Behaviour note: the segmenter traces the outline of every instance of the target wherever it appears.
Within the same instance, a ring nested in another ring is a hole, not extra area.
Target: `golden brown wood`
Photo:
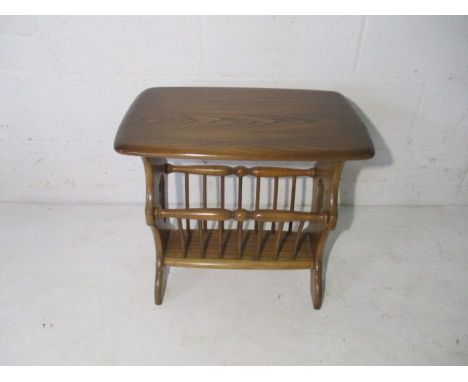
[[[326,240],[328,236],[328,230],[323,232],[314,234],[313,239],[314,245],[313,250],[314,256],[314,260],[313,264],[311,268],[311,292],[313,303],[314,309],[320,309],[322,304],[323,296],[322,264],[323,253],[325,246]]]
[[[189,195],[189,174],[187,173],[185,173],[185,207],[186,209],[190,208]],[[190,223],[189,219],[186,219],[186,229],[189,230],[190,230]]]
[[[182,221],[179,217],[179,219],[177,219],[177,223],[180,240],[182,254],[184,255],[185,258],[186,250],[185,243],[184,234],[182,226]]]
[[[275,250],[276,254],[276,258],[280,257],[279,256],[281,243],[281,238],[284,225],[284,222],[280,222],[277,234]]]
[[[218,227],[219,245],[219,249],[218,247],[219,253],[219,258],[222,258],[223,256],[223,226],[222,228],[223,221],[219,221],[218,223]]]
[[[322,209],[323,200],[324,188],[323,180],[320,178],[315,181],[314,179],[314,181],[315,189],[313,193],[312,208],[312,212],[316,212],[319,213]]]
[[[248,211],[244,209],[231,211],[226,209],[215,208],[167,209],[155,208],[154,213],[156,217],[171,218],[184,218],[202,220],[211,220],[216,221],[233,219],[238,222],[242,222],[248,220],[252,220],[266,222],[276,221],[277,222],[302,221],[318,221],[324,223],[328,222],[329,218],[329,213],[315,213],[298,211],[268,210]]]
[[[156,208],[154,211],[156,217],[175,218],[185,218],[197,220],[206,220],[219,221],[231,219],[233,215],[232,211],[226,209],[212,208],[208,209],[202,208],[180,209],[164,209]]]
[[[203,208],[206,209],[207,209],[207,175],[203,175]],[[206,233],[207,230],[207,222],[205,219],[203,222],[203,228]]]
[[[256,192],[255,201],[255,210],[259,210],[260,195],[261,189],[260,190],[261,184],[261,179],[258,175],[256,178],[256,189],[255,194]],[[255,221],[255,231],[258,232],[258,223],[259,222]]]
[[[327,213],[317,214],[305,212],[297,211],[292,212],[288,211],[278,210],[274,211],[270,210],[261,210],[257,211],[253,211],[247,215],[251,218],[250,219],[264,222],[273,221],[279,222],[300,221],[327,221],[329,217]]]
[[[296,233],[289,234],[284,230],[281,241],[281,251],[277,254],[277,238],[278,233],[273,234],[270,230],[263,230],[261,237],[262,244],[261,253],[261,259],[260,264],[256,267],[261,267],[262,261],[274,262],[278,260],[291,263],[298,260],[308,261],[309,269],[313,261],[313,254],[312,249],[315,243],[309,240],[301,240],[297,249],[296,259],[294,260],[291,255],[296,244]],[[169,259],[175,259],[200,260],[199,247],[199,235],[194,235],[191,245],[187,247],[187,251],[185,257],[181,254],[179,236],[176,231],[170,231],[165,253],[165,265]],[[219,260],[219,229],[209,229],[204,238],[204,244],[205,250],[203,260]],[[226,229],[224,232],[223,259],[230,260],[238,260],[238,252],[237,229]],[[244,249],[242,259],[247,260],[257,261],[257,254],[258,234],[253,230],[244,229]],[[305,237],[309,234],[304,232]]]
[[[302,221],[299,223],[298,232],[297,230],[295,241],[293,253],[292,252],[293,259],[296,259],[298,247],[299,247],[300,240],[302,237],[302,233],[304,225],[304,221]]]
[[[168,164],[168,173],[182,173],[186,174],[207,175],[215,176],[228,175],[233,175],[233,167],[226,166],[222,165],[176,165]]]
[[[276,270],[287,269],[291,270],[298,269],[310,269],[313,267],[313,263],[309,260],[298,259],[294,261],[282,260],[269,261],[265,260],[260,261],[256,260],[238,259],[225,258],[221,259],[197,259],[167,258],[165,262],[166,266],[190,267],[197,268],[231,269],[254,269],[263,270],[267,269]]]
[[[237,207],[238,209],[242,209],[242,203],[243,185],[243,178],[244,177],[240,176],[238,178],[238,198]]]
[[[248,175],[258,177],[288,177],[293,176],[316,177],[317,173],[315,168],[304,169],[280,167],[256,167],[248,168],[241,166],[232,167],[223,165],[175,165],[167,164],[167,173],[178,173],[202,175],[217,176],[227,176],[229,175],[244,176]]]
[[[329,211],[330,217],[327,223],[317,222],[311,222],[305,231],[309,236],[313,242],[312,251],[314,258],[314,264],[311,270],[311,292],[314,309],[320,309],[323,298],[323,289],[322,270],[323,254],[327,237],[328,237],[328,232],[336,227],[337,217],[337,204],[340,176],[344,163],[340,161],[321,161],[316,164],[317,171],[327,175],[315,180],[313,193],[312,210],[318,213],[324,210]]]
[[[203,258],[204,256],[204,245],[205,247],[204,235],[203,222],[202,220],[198,220],[198,224],[199,240],[199,244],[200,258]]]
[[[263,221],[260,221],[259,223],[257,237],[257,242],[256,259],[259,260],[261,256],[262,247],[263,229],[263,225],[264,225]]]
[[[142,157],[143,161],[146,181],[146,198],[145,211],[146,221],[152,231],[156,249],[156,264],[155,281],[154,298],[156,306],[162,304],[165,289],[167,281],[168,270],[164,265],[164,258],[163,249],[166,245],[169,234],[170,225],[166,222],[164,218],[155,218],[154,213],[154,208],[164,208],[167,200],[165,185],[166,183],[165,179],[167,162],[163,159],[153,159]]]
[[[275,178],[279,177],[300,176],[305,176],[312,177],[316,176],[315,168],[303,169],[294,168],[272,167],[254,167],[246,170],[247,174],[258,177],[275,177]]]
[[[237,229],[238,241],[238,257],[239,259],[242,258],[242,251],[243,233],[243,222],[239,220]]]
[[[290,211],[294,211],[295,205],[296,187],[296,176],[294,176],[292,177],[291,196],[290,207]],[[292,232],[292,222],[289,222],[288,232]]]
[[[225,177],[223,174],[221,177],[221,191],[220,189],[221,197],[221,209],[224,209],[225,207]],[[221,224],[221,229],[223,232],[224,228],[224,221],[222,221]]]
[[[243,182],[243,175],[245,172],[242,167],[242,171],[239,176],[238,179],[238,210],[242,210],[242,202],[243,186],[242,188]],[[242,246],[243,232],[242,234],[243,226],[243,221],[239,220],[237,225],[238,235],[238,252],[239,260],[242,256]]]
[[[278,192],[278,181],[279,183],[278,177],[275,177],[274,180],[274,186],[273,205],[273,211],[275,211],[277,210]],[[275,222],[273,221],[271,225],[271,231],[274,232],[275,232]]]
[[[126,114],[119,129],[114,146],[118,152],[149,157],[198,159],[300,161],[366,159],[373,156],[374,149],[366,127],[346,98],[337,92],[281,89],[225,88],[150,88],[139,95]]]
[[[364,124],[344,97],[334,92],[271,89],[185,88],[153,88],[144,92],[136,99],[123,120],[115,140],[115,149],[122,153],[142,156],[146,181],[146,198],[145,211],[146,221],[152,230],[156,249],[155,304],[162,304],[169,266],[178,266],[235,269],[311,269],[311,293],[314,309],[320,309],[323,298],[323,254],[329,231],[335,228],[338,216],[338,194],[340,177],[345,160],[366,159],[373,155],[374,149]],[[213,160],[226,159],[230,160],[281,161],[289,163],[287,167],[260,166],[247,168],[240,162],[234,166],[213,164],[193,165],[167,164],[165,157],[194,158]],[[185,174],[185,208],[168,208],[167,189],[168,175],[175,173]],[[302,207],[295,208],[297,177],[313,178],[312,207],[306,211]],[[189,174],[202,176],[202,208],[190,208]],[[243,179],[246,175],[256,178],[254,211],[243,209]],[[279,178],[291,177],[291,196],[288,210],[278,209]],[[208,176],[220,177],[220,208],[208,208]],[[260,189],[262,177],[273,178],[273,202],[270,209],[260,209],[261,195]],[[226,209],[225,176],[237,177],[236,210]],[[315,166],[305,169],[293,168],[293,161],[316,161]],[[190,219],[197,220],[199,235],[190,235]],[[224,223],[230,220],[238,223],[236,229],[225,229]],[[216,221],[216,229],[208,229],[207,221]],[[243,223],[249,220],[256,222],[253,230]],[[169,219],[176,219],[176,228],[169,224]],[[293,223],[298,225],[297,233],[292,231]],[[271,231],[264,227],[271,222]]]

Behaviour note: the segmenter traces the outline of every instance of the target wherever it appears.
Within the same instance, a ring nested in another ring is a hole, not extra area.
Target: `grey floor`
[[[0,364],[206,365],[429,364],[468,364],[468,207],[433,207],[421,208],[399,207],[341,207],[339,228],[326,249],[330,251],[324,304],[320,311],[313,310],[309,297],[309,271],[238,271],[171,268],[164,305],[155,307],[152,300],[154,258],[151,232],[144,224],[143,206],[14,204],[0,204]]]

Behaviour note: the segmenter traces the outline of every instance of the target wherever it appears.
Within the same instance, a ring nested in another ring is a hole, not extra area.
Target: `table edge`
[[[121,154],[144,157],[155,158],[169,158],[193,160],[195,159],[206,160],[228,160],[251,161],[306,161],[329,160],[364,160],[371,159],[375,154],[375,150],[373,145],[367,148],[345,151],[325,150],[321,152],[318,149],[313,152],[305,152],[301,151],[295,152],[285,153],[278,155],[271,151],[267,151],[257,150],[251,154],[243,152],[233,153],[221,153],[213,151],[207,151],[187,150],[187,147],[183,150],[173,149],[174,150],[150,149],[144,149],[121,144],[116,140],[114,147],[115,151]]]

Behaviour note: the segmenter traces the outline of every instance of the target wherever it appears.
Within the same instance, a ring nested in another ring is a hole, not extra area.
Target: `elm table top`
[[[127,112],[119,128],[114,145],[119,153],[150,157],[227,160],[271,160],[275,161],[342,160],[368,159],[374,155],[374,148],[366,127],[345,97],[337,92],[282,89],[173,87],[169,88],[150,88],[140,94]]]

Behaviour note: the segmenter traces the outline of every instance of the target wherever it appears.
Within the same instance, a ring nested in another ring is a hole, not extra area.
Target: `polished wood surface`
[[[114,145],[117,152],[148,157],[241,160],[279,160],[298,161],[331,159],[336,160],[368,159],[374,155],[374,148],[365,126],[347,100],[340,93],[323,91],[279,89],[227,88],[150,88],[140,94],[127,112],[120,126]]]
[[[282,233],[278,249],[277,244],[278,234],[267,230],[260,238],[260,252],[257,253],[258,234],[253,230],[243,230],[242,253],[239,257],[237,229],[226,229],[223,234],[222,247],[219,247],[219,233],[217,229],[208,229],[205,233],[203,239],[203,256],[200,256],[200,236],[195,232],[188,233],[185,229],[181,231],[185,242],[180,241],[178,230],[171,230],[165,251],[164,264],[167,265],[176,260],[179,265],[197,263],[202,264],[214,260],[224,260],[228,262],[235,260],[254,261],[257,269],[267,268],[269,266],[264,262],[283,262],[283,268],[297,269],[302,268],[310,269],[313,264],[313,255],[309,238],[309,234],[299,235],[295,232],[289,234],[286,230]],[[216,268],[222,268],[223,261],[218,261]],[[294,264],[296,260],[300,260],[302,265]],[[187,248],[185,254],[181,248]],[[231,263],[225,268],[232,268]],[[268,268],[275,268],[273,264]],[[188,261],[183,263],[182,259]]]
[[[239,269],[311,269],[311,295],[314,308],[320,309],[323,299],[323,256],[328,233],[335,228],[338,217],[338,197],[340,177],[346,160],[370,158],[374,150],[366,129],[343,96],[332,92],[264,89],[184,88],[154,88],[143,92],[132,105],[121,124],[114,146],[120,153],[142,155],[146,180],[145,220],[153,232],[156,251],[155,303],[159,305],[163,300],[169,266]],[[176,208],[169,208],[167,184],[170,177],[179,174],[183,177],[182,195],[183,205]],[[167,157],[218,159],[235,159],[240,162],[235,166],[220,165],[208,162],[202,165],[188,165],[167,163]],[[296,205],[297,183],[300,178],[310,178],[313,182],[312,194],[306,196],[313,203],[307,211]],[[200,178],[200,205],[196,206],[190,197],[190,177]],[[270,202],[265,209],[261,199],[261,181],[264,177],[271,179]],[[280,183],[286,185],[289,204],[285,207],[278,204]],[[235,177],[233,200],[227,200],[225,178]],[[316,161],[311,167],[305,169],[292,167],[295,160]],[[249,209],[244,205],[243,194],[252,191],[253,209]],[[242,160],[260,160],[264,165],[249,168],[242,165]],[[217,190],[208,189],[207,176],[219,178]],[[246,190],[243,182],[246,177],[253,177],[255,188]],[[268,160],[284,161],[285,167],[268,167]],[[208,200],[212,206],[214,200],[218,206],[208,208]],[[228,209],[225,205],[234,205],[235,209]]]
[[[234,220],[239,222],[243,222],[248,220],[252,220],[264,222],[279,222],[302,221],[319,221],[326,222],[330,219],[328,213],[315,213],[299,211],[269,210],[267,209],[250,211],[243,209],[232,210],[217,208],[200,208],[178,209],[167,209],[155,208],[154,212],[156,217],[183,219],[191,219],[213,221]]]

